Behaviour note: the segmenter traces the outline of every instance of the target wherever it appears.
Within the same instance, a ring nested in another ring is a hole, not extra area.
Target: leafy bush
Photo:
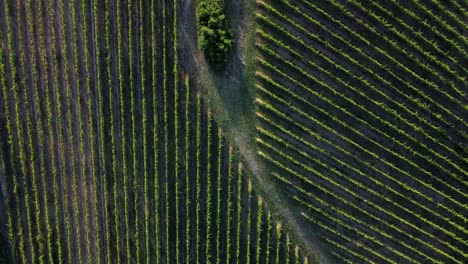
[[[203,51],[208,62],[213,68],[215,71],[219,72],[223,70],[228,61],[228,55],[234,42],[228,19],[225,14],[224,4],[224,0],[199,0],[197,11],[198,15],[199,37],[199,48]]]

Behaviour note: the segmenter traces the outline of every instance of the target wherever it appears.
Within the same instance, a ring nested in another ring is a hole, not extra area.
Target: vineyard
[[[306,255],[269,211],[267,205],[255,191],[239,156],[234,147],[229,144],[215,121],[208,105],[178,64],[177,49],[177,2],[158,1],[100,2],[77,1],[73,3],[62,1],[1,1],[0,6],[2,51],[1,58],[1,178],[2,194],[8,237],[2,242],[9,251],[5,253],[8,263],[204,263],[221,261],[232,263],[296,263],[305,261]]]
[[[323,242],[338,263],[465,263],[468,258],[468,226],[467,119],[466,16],[465,5],[458,1],[373,1],[337,0],[316,1],[302,0],[259,0],[257,4],[257,100],[257,133],[258,153],[271,168],[271,177],[284,187],[285,194],[300,209],[297,215],[310,223],[306,226]]]
[[[466,2],[457,0],[368,0],[256,0],[251,11],[248,0],[204,0],[202,9],[199,1],[131,0],[120,1],[64,0],[1,0],[0,5],[0,263],[397,263],[465,263],[468,258],[468,174],[467,19]]]

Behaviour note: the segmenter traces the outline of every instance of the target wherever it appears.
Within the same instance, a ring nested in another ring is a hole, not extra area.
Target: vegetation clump
[[[199,33],[199,46],[205,55],[206,59],[213,69],[217,72],[223,71],[228,61],[228,55],[234,42],[228,19],[225,13],[224,2],[223,0],[200,0],[197,9]]]

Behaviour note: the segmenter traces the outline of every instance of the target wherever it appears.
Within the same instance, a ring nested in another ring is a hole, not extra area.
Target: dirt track
[[[252,147],[250,135],[253,135],[250,127],[239,124],[239,120],[232,122],[232,116],[239,113],[234,112],[226,100],[243,100],[235,96],[244,96],[241,91],[241,86],[246,84],[244,73],[245,69],[245,59],[241,51],[246,49],[245,45],[249,45],[248,33],[249,27],[248,19],[253,19],[253,14],[250,18],[245,5],[255,4],[238,1],[231,1],[228,5],[230,15],[235,18],[231,22],[235,25],[234,30],[236,41],[230,64],[228,65],[224,74],[216,77],[210,70],[197,44],[196,2],[192,0],[186,0],[181,9],[181,34],[180,39],[182,66],[194,77],[198,87],[200,87],[213,110],[220,124],[226,124],[222,127],[231,135],[231,139],[240,151],[258,185],[262,193],[267,194],[267,203],[278,212],[294,234],[306,248],[308,252],[318,257],[320,263],[330,263],[315,243],[306,236],[295,215],[289,207],[285,205],[285,200],[277,189],[274,183],[270,182],[266,174],[266,170],[258,159],[255,151]],[[223,98],[219,89],[233,89],[231,98]],[[241,117],[241,120],[253,119],[255,117]],[[235,120],[240,117],[234,116]],[[253,101],[247,103],[253,104]]]

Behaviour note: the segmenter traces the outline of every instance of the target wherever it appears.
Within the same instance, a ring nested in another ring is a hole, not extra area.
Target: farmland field
[[[162,1],[117,3],[109,2],[89,6],[87,2],[32,2],[24,6],[21,1],[2,2],[2,70],[2,186],[6,184],[5,200],[9,247],[8,258],[18,263],[166,263],[207,262],[222,259],[230,262],[245,263],[249,260],[285,262],[303,260],[302,253],[268,211],[266,205],[253,189],[240,157],[226,140],[203,99],[191,84],[190,77],[180,70],[177,59],[177,11],[175,4]],[[24,12],[27,19],[15,27],[19,12]],[[95,49],[87,49],[91,44]]]
[[[395,263],[465,263],[468,258],[468,185],[467,4],[457,0],[368,0],[260,0],[256,1],[204,0],[201,12],[197,0],[100,0],[0,0],[0,263]],[[206,16],[214,6],[217,14],[197,22],[197,14]],[[200,45],[198,30],[209,42]]]
[[[287,196],[300,207],[296,217],[306,218],[315,233],[339,262],[360,263],[464,263],[468,259],[467,228],[468,205],[466,85],[466,11],[459,9],[457,1],[352,1],[266,0],[258,1],[257,54],[257,138],[259,153],[272,168],[271,176],[282,185]]]

